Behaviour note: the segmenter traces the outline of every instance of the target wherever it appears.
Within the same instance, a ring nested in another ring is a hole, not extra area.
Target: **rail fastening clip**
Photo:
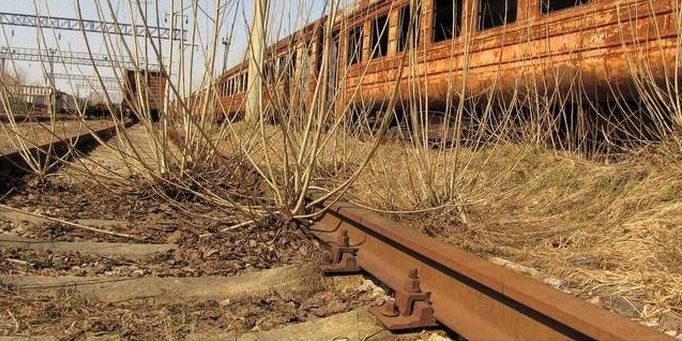
[[[420,282],[417,269],[411,269],[409,273],[403,290],[396,290],[395,295],[395,299],[389,299],[385,301],[383,305],[373,307],[369,309],[370,313],[376,317],[386,328],[392,331],[424,328],[435,327],[437,324],[434,314],[434,310],[430,302],[430,292],[422,292],[420,286]]]
[[[358,251],[358,247],[350,247],[348,232],[347,230],[343,230],[339,236],[337,243],[331,247],[332,256],[332,260],[330,264],[321,266],[321,270],[324,274],[331,275],[335,275],[356,273],[360,272],[360,268],[357,264],[356,255]]]

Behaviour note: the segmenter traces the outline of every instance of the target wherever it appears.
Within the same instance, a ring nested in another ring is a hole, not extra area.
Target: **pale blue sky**
[[[56,17],[78,18],[77,8],[80,2],[84,18],[97,20],[97,2],[108,21],[113,17],[105,0],[0,0],[0,12],[49,15]],[[277,33],[273,28],[269,33],[273,42],[278,36],[285,36],[294,29],[319,17],[327,7],[327,0],[271,0],[271,18],[278,23],[271,23],[270,27],[281,27]],[[234,21],[234,30],[232,46],[228,54],[228,67],[239,62],[244,56],[247,38],[246,34],[252,15],[252,0],[221,0],[222,4],[229,10],[222,19],[221,38],[227,36],[230,27]],[[0,28],[0,46],[23,47],[37,48],[39,43],[37,29],[26,27],[5,26]],[[63,50],[72,50],[76,52],[87,52],[82,33],[74,31],[58,31],[44,30],[45,43],[40,42],[42,47],[59,47]],[[17,61],[16,65],[26,77],[29,82],[35,84],[43,84],[43,67],[39,63],[21,62]],[[118,21],[127,23],[140,19],[130,17],[130,0],[110,0]],[[164,21],[171,10],[171,3],[175,1],[175,11],[179,12],[182,4],[186,8],[191,8],[192,1],[188,0],[159,0],[161,26],[170,26]],[[206,15],[199,13],[197,21],[198,31],[202,37],[204,47],[207,43],[206,38],[212,35],[214,23]],[[74,73],[93,74],[93,68],[85,66],[56,65],[55,73]],[[88,40],[94,52],[99,53],[106,52],[102,35],[98,33],[88,33]],[[185,53],[186,58],[193,52],[195,57],[194,68],[203,70],[204,66],[201,57],[203,53],[201,48],[186,48]],[[213,17],[217,0],[198,0],[201,7]],[[218,75],[222,69],[224,48],[220,44],[215,69]],[[155,0],[147,0],[149,7],[149,16],[156,23]],[[57,86],[65,90],[69,89],[67,81],[57,81]],[[196,86],[200,81],[200,72],[195,72],[193,82]],[[113,76],[112,70],[104,68],[100,72],[106,76]],[[163,42],[163,54],[168,55],[168,44]],[[193,19],[192,11],[188,10],[189,20]],[[127,37],[126,41],[131,44],[133,38]],[[139,44],[143,43],[143,38],[138,38]],[[173,52],[177,55],[179,48]],[[144,0],[133,0],[140,1],[144,4]],[[121,46],[119,41],[116,45]]]

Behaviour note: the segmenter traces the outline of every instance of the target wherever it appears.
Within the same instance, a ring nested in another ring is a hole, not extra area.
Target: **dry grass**
[[[479,173],[474,166],[462,176],[477,180],[472,192],[487,191],[486,198],[470,201],[466,206],[466,223],[446,211],[398,217],[403,222],[426,233],[443,238],[465,249],[486,257],[499,256],[539,270],[543,277],[554,277],[563,280],[562,287],[584,297],[604,297],[617,296],[644,304],[643,319],[653,320],[667,312],[682,313],[682,204],[682,163],[679,158],[680,150],[670,154],[677,140],[613,164],[591,161],[576,155],[563,154],[548,150],[533,150],[516,145],[499,146],[490,161]],[[395,202],[410,202],[399,188],[409,186],[409,164],[397,160],[390,178],[364,178],[356,183],[351,191],[358,200],[387,209],[398,207]],[[508,168],[511,163],[515,165],[508,176],[500,177],[495,174],[498,170]],[[382,196],[394,200],[382,203],[376,199]]]
[[[679,171],[680,163],[672,158],[655,159],[655,155],[645,155],[610,165],[589,162],[577,157],[558,156],[551,152],[538,152],[527,155],[520,163],[515,175],[501,188],[499,196],[471,208],[477,215],[466,228],[475,231],[473,240],[469,234],[451,236],[457,243],[484,255],[503,255],[566,281],[566,285],[584,295],[619,296],[649,304],[644,317],[650,317],[669,310],[682,314],[682,247],[679,243],[682,236],[682,204],[679,200],[682,189],[682,175]]]

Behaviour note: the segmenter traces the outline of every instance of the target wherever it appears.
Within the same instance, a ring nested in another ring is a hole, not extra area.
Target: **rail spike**
[[[404,288],[395,292],[395,299],[389,299],[385,301],[383,305],[370,308],[370,313],[376,317],[386,328],[392,331],[404,330],[435,327],[437,324],[430,301],[430,292],[422,292],[420,286],[420,282],[417,269],[410,269]]]
[[[331,250],[332,254],[332,259],[330,264],[324,265],[321,267],[321,271],[325,274],[330,275],[335,275],[356,273],[360,272],[360,268],[357,264],[356,255],[358,251],[358,247],[350,247],[350,242],[347,230],[342,230],[336,244],[332,246]]]

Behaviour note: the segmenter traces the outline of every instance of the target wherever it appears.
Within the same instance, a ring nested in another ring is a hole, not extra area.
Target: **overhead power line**
[[[106,54],[92,54],[88,53],[65,51],[58,51],[54,49],[13,48],[5,47],[0,47],[0,60],[10,60],[52,63],[89,66],[108,67],[131,69],[135,69],[135,66],[142,69],[159,70],[159,64],[151,64],[147,65],[144,61],[134,62],[130,58],[115,56],[112,58]]]
[[[117,85],[121,83],[117,77],[104,76],[100,77],[94,75],[72,74],[56,73],[54,75],[54,79],[67,80],[73,81],[79,83],[89,83],[93,85],[100,85],[100,79],[106,85]]]
[[[136,36],[170,40],[186,40],[187,30],[171,29],[162,27],[138,25],[134,25],[123,23],[117,23],[105,21],[72,18],[56,17],[52,17],[37,15],[0,12],[0,24],[28,27],[39,27],[47,29],[52,29],[93,32],[124,35],[129,36]]]

